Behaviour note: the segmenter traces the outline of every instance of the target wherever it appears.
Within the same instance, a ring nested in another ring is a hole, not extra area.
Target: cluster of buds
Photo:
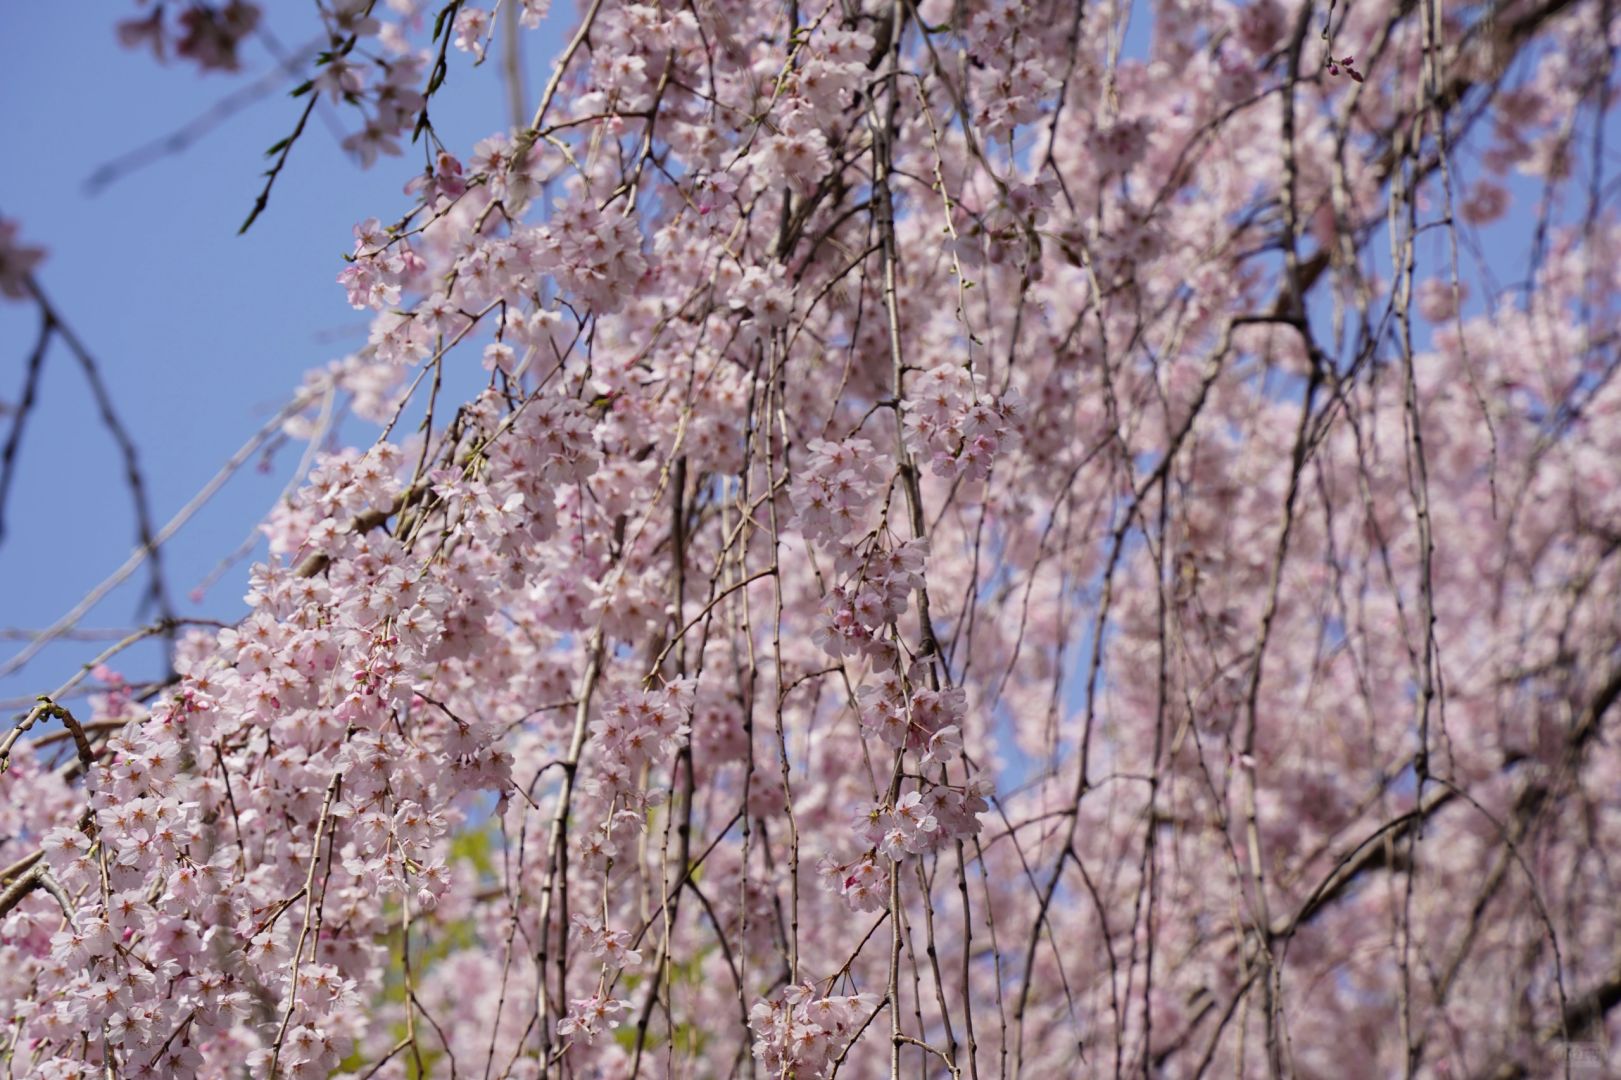
[[[1330,57],[1326,62],[1326,66],[1330,75],[1336,77],[1343,71],[1354,81],[1360,83],[1364,81],[1364,75],[1354,67],[1354,57],[1349,55],[1337,60]]]

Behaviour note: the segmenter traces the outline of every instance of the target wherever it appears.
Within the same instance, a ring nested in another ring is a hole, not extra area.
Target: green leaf
[[[431,39],[437,41],[439,38],[449,14],[459,6],[459,2],[453,2],[446,5],[436,16]]]

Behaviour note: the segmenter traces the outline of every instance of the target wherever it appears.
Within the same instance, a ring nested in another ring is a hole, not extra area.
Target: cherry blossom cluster
[[[346,289],[351,306],[358,309],[380,310],[400,303],[402,288],[415,284],[426,270],[426,265],[414,252],[408,243],[390,244],[380,222],[373,218],[356,225],[354,251],[349,264],[339,276],[339,281]]]
[[[877,666],[895,660],[895,647],[882,631],[908,610],[910,595],[922,584],[928,544],[923,540],[901,541],[888,548],[878,544],[876,537],[866,544],[840,546],[834,568],[844,581],[829,590],[827,616],[814,628],[812,639],[833,657],[868,656]]]
[[[978,816],[989,808],[984,796],[990,792],[984,780],[972,780],[959,789],[943,785],[930,785],[926,790],[912,790],[898,796],[892,803],[868,804],[858,807],[853,817],[853,828],[858,838],[874,847],[886,857],[897,861],[932,850],[940,844],[967,838],[978,832],[981,826]]]
[[[389,0],[401,23],[374,18],[375,0],[338,0],[317,7],[326,48],[316,53],[314,75],[295,90],[296,96],[317,95],[333,105],[354,109],[355,130],[342,138],[342,147],[368,168],[382,156],[399,157],[403,152],[402,142],[425,120],[427,54],[412,43],[406,26],[419,17],[419,0]],[[150,13],[118,22],[117,35],[122,47],[150,51],[161,62],[171,53],[198,66],[201,71],[235,72],[242,68],[242,45],[262,29],[262,5],[242,0],[214,3],[153,1]],[[298,139],[304,125],[300,123],[293,134],[275,145],[272,154],[282,152]],[[356,46],[363,39],[374,39],[378,49],[362,59]],[[279,67],[291,64],[270,39],[272,56]]]
[[[1050,70],[1037,36],[1018,32],[1021,13],[1014,5],[988,4],[969,15],[961,39],[977,63],[971,76],[976,106],[975,126],[986,138],[1001,138],[1039,120],[1062,83]],[[919,14],[932,21],[946,22],[951,13],[937,0]]]
[[[867,529],[876,502],[888,479],[884,460],[868,440],[851,438],[838,443],[815,440],[806,446],[810,457],[796,473],[794,492],[798,528],[807,538],[813,540],[838,541]]]
[[[269,511],[241,617],[179,637],[170,680],[144,684],[114,649],[92,695],[43,698],[0,745],[0,1058],[12,1073],[51,1077],[424,1076],[1037,1076],[1098,1075],[1551,1075],[1565,1045],[1621,1039],[1614,911],[1621,759],[1612,730],[1621,696],[1621,388],[1613,328],[1621,314],[1621,230],[1602,133],[1615,95],[1617,17],[1595,0],[1416,10],[1387,0],[1324,12],[1289,0],[1155,7],[1146,40],[1129,8],[1004,0],[769,4],[439,5],[341,0],[311,15],[323,48],[293,106],[360,108],[362,158],[406,151],[401,200],[359,223],[332,292],[370,320],[352,353],[309,375],[277,437],[307,446],[298,483]],[[473,131],[443,131],[438,95],[510,43],[557,61],[515,113]],[[131,40],[227,68],[253,32],[247,4],[148,10]],[[0,292],[24,300],[42,255],[0,222]],[[1490,259],[1505,247],[1530,253],[1509,273]]]
[[[167,4],[158,0],[147,15],[120,21],[117,25],[118,41],[126,48],[150,50],[159,61],[165,60],[169,52],[196,65],[203,71],[236,71],[240,66],[238,51],[241,42],[259,26],[262,15],[260,5],[243,0],[230,0],[222,4],[205,3]]]
[[[641,691],[625,696],[604,709],[602,717],[592,722],[592,732],[603,756],[598,761],[593,778],[599,798],[609,802],[628,792],[637,790],[648,766],[667,762],[685,742],[690,730],[687,720],[691,710],[694,690],[692,680],[683,678],[658,691]]]
[[[961,730],[966,714],[966,690],[960,687],[936,691],[904,679],[894,670],[879,672],[874,680],[863,686],[859,694],[862,724],[895,750],[911,749],[919,753],[924,764],[934,761],[949,762],[961,748]]]
[[[604,930],[599,921],[577,914],[572,917],[574,928],[580,941],[593,956],[602,961],[606,967],[619,968],[634,967],[640,964],[642,959],[640,952],[630,947],[630,936],[626,931]],[[568,1034],[559,1021],[559,1034]]]
[[[606,1030],[610,1031],[619,1027],[622,1022],[619,1014],[632,1008],[632,1003],[621,999],[607,999],[595,994],[586,998],[574,1000],[568,1013],[558,1021],[558,1034],[565,1038],[583,1038],[588,1044]]]
[[[1023,403],[1016,388],[994,400],[984,393],[984,377],[956,365],[941,365],[923,372],[912,384],[905,421],[906,445],[912,454],[928,459],[933,473],[946,478],[966,477],[979,480],[988,479],[993,461],[1006,441],[1015,434],[1015,425]]]
[[[757,1003],[750,1011],[749,1023],[755,1035],[754,1052],[762,1067],[775,1076],[805,1077],[814,1080],[830,1076],[848,1048],[852,1038],[869,1020],[877,1000],[871,993],[834,997],[820,996],[813,985],[787,987],[780,997]]]
[[[887,907],[890,877],[885,865],[879,861],[876,848],[848,863],[839,862],[829,856],[823,856],[819,864],[826,888],[840,896],[855,911],[875,911]]]

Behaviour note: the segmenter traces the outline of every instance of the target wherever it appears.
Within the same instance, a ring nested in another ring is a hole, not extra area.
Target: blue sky
[[[176,157],[163,158],[92,195],[84,183],[99,166],[189,122],[275,65],[261,44],[249,41],[241,74],[199,75],[194,67],[120,49],[114,21],[140,10],[128,2],[87,9],[77,4],[10,4],[0,17],[5,63],[0,65],[0,136],[9,165],[0,175],[0,215],[20,222],[23,241],[49,249],[38,276],[48,295],[95,356],[134,439],[160,528],[287,399],[305,373],[365,343],[366,314],[351,309],[336,281],[355,221],[404,209],[403,185],[421,166],[420,151],[361,172],[319,117],[311,123],[274,190],[268,211],[245,237],[235,234],[260,187],[265,149],[291,131],[298,112],[287,82]],[[29,421],[7,510],[8,534],[0,548],[0,630],[46,627],[127,558],[134,545],[133,519],[116,447],[96,418],[83,374],[60,345],[49,354],[37,406]],[[263,472],[250,465],[166,549],[171,588],[180,614],[232,619],[241,612],[247,565],[227,575],[200,604],[185,596],[218,561],[242,542],[285,486],[302,448],[285,445]],[[509,113],[495,59],[480,69],[453,51],[450,75],[433,108],[434,122],[448,146],[462,151],[503,125]],[[0,302],[0,400],[15,404],[39,321],[32,305]],[[0,701],[50,691],[106,643],[52,645],[20,674],[0,679]],[[289,51],[307,43],[315,27],[307,4],[266,4],[270,30]],[[144,578],[140,573],[83,620],[87,628],[131,627]],[[527,93],[536,95],[558,46],[556,23],[568,17],[560,3],[550,36],[525,35]],[[130,652],[123,668],[132,679],[151,676],[159,654],[151,648]],[[0,658],[14,654],[21,642],[0,640]]]

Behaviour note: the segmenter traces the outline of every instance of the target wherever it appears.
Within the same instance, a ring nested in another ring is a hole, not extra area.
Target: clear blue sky
[[[292,130],[299,104],[287,96],[290,80],[177,157],[165,158],[92,195],[84,183],[98,166],[190,121],[275,65],[260,43],[247,43],[242,73],[201,75],[189,64],[162,65],[116,45],[114,21],[140,10],[128,2],[107,5],[13,4],[0,15],[0,141],[8,166],[0,175],[0,214],[20,222],[24,241],[49,248],[37,277],[97,359],[139,450],[159,528],[288,397],[306,372],[365,343],[366,314],[350,309],[336,280],[356,220],[400,212],[407,204],[401,187],[422,165],[420,150],[361,171],[317,117],[275,187],[268,211],[245,237],[235,234],[261,184],[265,149]],[[116,448],[97,420],[84,378],[67,350],[57,345],[49,356],[37,406],[27,426],[7,511],[8,534],[0,549],[0,629],[48,626],[128,556],[134,544],[133,519]],[[186,595],[220,558],[238,546],[284,487],[302,448],[282,448],[265,474],[248,467],[171,543],[165,560],[179,613],[232,619],[241,613],[247,565],[226,576],[200,605]],[[453,52],[450,76],[433,107],[434,123],[449,146],[462,150],[504,126],[509,115],[495,59],[475,71],[468,56]],[[0,400],[16,403],[38,322],[31,304],[0,303]],[[49,691],[103,646],[64,642],[49,648],[19,675],[0,680],[0,700]],[[290,50],[315,36],[311,4],[265,3],[271,32]],[[525,35],[528,93],[537,95],[569,11],[559,2],[549,36]],[[139,573],[83,620],[87,627],[130,627],[145,576]],[[150,649],[129,654],[123,668],[132,679],[152,676],[158,655]],[[12,655],[22,643],[0,640],[0,658]]]

